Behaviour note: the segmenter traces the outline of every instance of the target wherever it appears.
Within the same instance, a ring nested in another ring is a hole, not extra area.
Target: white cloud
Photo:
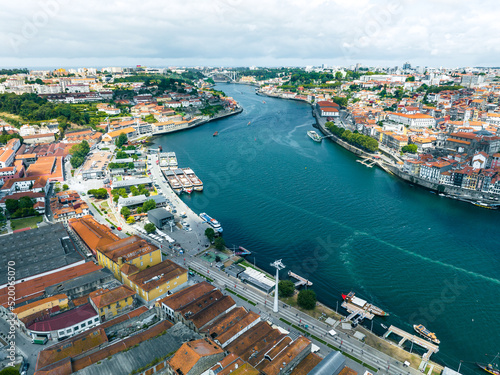
[[[219,65],[249,65],[256,61],[266,64],[290,64],[311,63],[348,64],[355,62],[380,65],[389,62],[396,65],[408,60],[415,65],[498,65],[500,54],[500,25],[497,21],[500,12],[496,2],[486,0],[480,4],[442,0],[362,0],[350,1],[334,0],[293,1],[279,0],[175,0],[163,1],[143,0],[139,2],[128,0],[100,1],[94,0],[26,0],[6,2],[0,11],[2,22],[0,29],[0,55],[3,64],[35,65],[50,61],[95,62],[99,65],[123,65],[125,60],[140,63],[156,62],[163,65],[181,61],[187,65],[201,65],[215,62]]]

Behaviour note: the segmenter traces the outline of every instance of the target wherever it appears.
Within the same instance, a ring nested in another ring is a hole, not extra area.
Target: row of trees
[[[325,125],[332,133],[342,139],[348,143],[359,147],[371,152],[374,152],[378,150],[378,141],[368,136],[358,133],[357,131],[353,132],[337,126],[332,122],[327,122]]]
[[[85,124],[89,122],[90,116],[88,113],[82,113],[76,108],[67,103],[52,103],[45,99],[40,97],[36,94],[25,94],[19,95],[12,93],[0,94],[0,112],[5,112],[21,116],[24,120],[33,121],[40,121],[58,118],[58,120],[79,124]]]
[[[109,169],[117,169],[121,168],[126,169],[134,169],[135,167],[133,162],[124,163],[120,163],[112,162],[114,163],[109,163],[108,166]]]
[[[96,199],[103,199],[107,198],[108,194],[106,189],[104,188],[101,188],[97,189],[91,189],[87,191],[88,196],[89,195],[93,195]]]
[[[69,152],[72,156],[73,157],[69,160],[73,168],[77,168],[83,164],[87,155],[90,151],[90,147],[87,141],[83,140],[80,144],[75,144],[70,148]]]

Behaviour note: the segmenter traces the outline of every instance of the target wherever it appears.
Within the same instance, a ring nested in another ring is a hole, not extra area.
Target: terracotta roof
[[[220,334],[216,337],[218,341],[222,345],[237,334],[242,330],[255,321],[260,319],[260,317],[257,313],[250,311],[243,316],[239,319],[234,321],[227,324],[225,331]]]
[[[137,273],[130,276],[129,279],[131,281],[144,291],[149,291],[177,277],[187,272],[186,269],[167,259],[153,266],[140,271]]]
[[[286,349],[280,352],[280,354],[273,358],[273,360],[266,366],[262,370],[263,373],[267,375],[278,375],[281,371],[280,369],[291,362],[299,355],[304,351],[310,349],[311,341],[303,336],[299,336],[296,340],[291,343]]]
[[[25,136],[24,135],[23,139],[30,139],[45,138],[54,137],[54,133],[46,133],[44,134],[37,134]]]
[[[60,294],[56,295],[39,300],[16,308],[11,311],[15,314],[19,314],[26,311],[34,308],[45,303],[58,300],[61,299],[68,299],[67,295],[65,294]]]
[[[224,353],[224,351],[211,340],[207,338],[188,342],[183,344],[169,361],[169,365],[172,367],[173,371],[179,374],[187,374],[198,362],[201,358]]]
[[[44,276],[38,277],[37,278],[16,284],[16,296],[20,296],[16,300],[16,304],[44,295],[45,288],[79,276],[82,276],[101,269],[103,268],[91,262],[86,263]],[[7,288],[2,288],[0,291],[0,305],[5,307],[8,301]]]
[[[89,294],[89,297],[94,303],[97,308],[101,308],[123,300],[136,294],[128,285],[122,285],[118,287],[111,290],[107,289],[99,289]]]
[[[154,244],[150,244],[139,236],[134,235],[125,238],[105,243],[106,244],[99,243],[95,249],[116,263],[121,256],[123,262],[125,262],[155,251],[159,249]]]
[[[68,357],[71,358],[75,357],[81,354],[107,342],[108,339],[103,328],[102,327],[98,327],[89,331],[86,331],[54,345],[38,353],[36,368],[38,370],[46,366],[54,363]]]
[[[91,250],[96,251],[97,247],[118,241],[120,238],[111,232],[110,228],[97,222],[91,215],[87,215],[80,218],[73,218],[68,221],[68,225],[72,228],[87,245]]]
[[[178,292],[164,298],[159,301],[158,304],[164,304],[169,307],[173,310],[176,311],[195,300],[206,293],[207,293],[216,289],[214,286],[205,281],[197,283]]]
[[[320,356],[314,353],[309,353],[294,369],[290,374],[291,375],[306,375],[324,359],[320,357]],[[352,374],[355,375],[357,374]]]

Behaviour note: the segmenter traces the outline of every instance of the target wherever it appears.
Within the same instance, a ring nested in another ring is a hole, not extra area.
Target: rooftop
[[[206,293],[207,293],[216,289],[214,286],[205,281],[197,283],[178,292],[164,298],[159,301],[159,305],[164,304],[170,308],[175,311],[190,303]]]
[[[173,279],[182,274],[187,273],[187,270],[170,260],[165,260],[153,266],[140,271],[137,273],[129,276],[129,280],[145,291],[149,291],[166,282]]]
[[[122,285],[118,287],[110,290],[108,289],[99,289],[89,294],[89,297],[94,303],[97,308],[101,308],[112,304],[113,303],[123,300],[136,294],[128,285]]]
[[[133,236],[128,237],[111,242],[104,245],[98,245],[95,249],[108,258],[117,263],[120,257],[124,263],[125,262],[155,251],[159,248],[134,234]]]
[[[59,223],[57,224],[51,224],[27,231],[3,236],[0,237],[0,265],[7,269],[7,261],[14,261],[16,265],[16,279],[19,280],[76,263],[83,261],[82,256],[77,252],[75,247],[63,225]],[[0,274],[0,285],[7,283],[7,273]]]
[[[98,315],[94,308],[90,304],[86,304],[68,311],[53,316],[47,319],[42,320],[34,323],[27,327],[29,329],[34,331],[43,332],[48,332],[63,329],[74,325],[93,317],[97,317]]]
[[[72,228],[87,245],[91,250],[95,251],[98,246],[103,246],[117,241],[121,238],[117,236],[106,226],[97,222],[91,215],[87,215],[80,218],[73,218],[68,221],[69,226]]]
[[[170,360],[169,363],[173,370],[175,372],[179,374],[187,374],[202,357],[205,357],[224,353],[224,351],[216,344],[211,340],[207,338],[185,343],[181,346]]]

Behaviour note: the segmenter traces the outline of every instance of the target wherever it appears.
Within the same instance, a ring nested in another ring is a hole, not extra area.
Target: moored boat
[[[201,213],[200,212],[199,217],[206,222],[211,226],[217,231],[218,231],[220,234],[223,230],[219,222],[215,219],[211,217],[205,213]]]
[[[356,297],[354,292],[351,292],[346,295],[342,293],[342,298],[347,302],[352,304],[366,311],[378,316],[387,316],[390,315],[383,310],[376,306],[375,306],[360,298]]]
[[[322,138],[313,130],[311,130],[307,132],[307,135],[316,142],[321,142],[322,140]]]
[[[194,171],[190,168],[182,168],[186,177],[190,180],[193,186],[193,189],[196,191],[202,191],[203,189],[203,184],[201,180],[195,175]]]
[[[416,332],[430,341],[434,343],[439,345],[440,344],[440,340],[438,340],[435,334],[431,332],[421,324],[417,325],[414,325],[413,327]]]
[[[177,168],[178,164],[175,152],[168,152],[167,154],[168,166],[172,169],[173,169]]]
[[[218,131],[216,131],[213,133],[213,137],[218,136]]]
[[[496,375],[500,375],[500,370],[497,363],[495,363],[495,361],[500,354],[500,353],[498,353],[493,360],[493,364],[484,364],[476,363],[477,366],[483,370],[491,374]]]
[[[178,195],[182,192],[183,188],[175,173],[173,171],[169,170],[162,170],[162,171],[170,186]]]
[[[193,191],[193,185],[189,178],[185,175],[183,170],[181,169],[176,169],[174,172],[176,176],[180,182],[182,186],[183,191],[189,194]]]

